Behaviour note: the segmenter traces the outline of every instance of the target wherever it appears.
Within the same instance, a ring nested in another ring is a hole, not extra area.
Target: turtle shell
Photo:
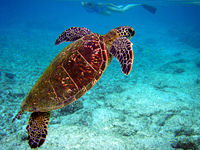
[[[101,41],[100,35],[96,34],[90,34],[72,43],[65,48],[57,55],[49,66],[38,80],[22,103],[21,107],[23,111],[38,112],[36,111],[45,112],[61,108],[71,103],[79,98],[89,90],[99,79],[103,73],[106,67],[107,63],[107,52],[105,48],[105,43]]]

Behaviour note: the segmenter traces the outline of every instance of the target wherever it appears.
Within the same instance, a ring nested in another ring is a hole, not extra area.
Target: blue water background
[[[121,105],[123,112],[123,116],[127,118],[132,115],[137,107],[137,94],[147,96],[150,103],[159,98],[151,94],[151,89],[145,91],[144,87],[149,86],[158,90],[157,96],[162,98],[163,95],[166,95],[165,103],[158,106],[161,108],[166,106],[166,110],[169,103],[174,102],[169,107],[182,108],[179,102],[180,98],[188,111],[184,115],[191,119],[188,124],[181,124],[180,129],[190,128],[192,120],[194,121],[191,135],[187,136],[188,132],[183,135],[190,139],[199,146],[200,133],[199,131],[200,115],[199,111],[200,105],[200,22],[200,5],[186,4],[179,1],[172,2],[172,1],[149,2],[149,3],[157,8],[156,14],[152,14],[140,7],[136,7],[124,13],[113,13],[109,16],[105,16],[95,13],[88,12],[81,6],[80,1],[50,0],[28,0],[0,0],[0,102],[1,114],[0,118],[1,124],[0,140],[5,149],[22,148],[27,149],[28,145],[26,140],[21,139],[26,136],[26,125],[29,117],[26,113],[22,119],[16,123],[12,124],[11,120],[20,109],[21,102],[45,69],[53,59],[68,43],[64,43],[58,46],[54,45],[56,38],[66,29],[73,26],[87,27],[93,32],[104,34],[116,27],[126,25],[132,26],[135,30],[135,36],[130,40],[133,44],[134,58],[133,69],[128,77],[124,76],[121,71],[119,63],[114,59],[98,83],[90,92],[81,98],[84,104],[84,109],[91,113],[96,109],[101,107],[107,109],[108,108],[119,110]],[[54,131],[50,129],[49,140],[42,146],[44,149],[54,140],[52,135],[56,128],[54,125],[64,126],[58,112],[52,118],[51,127]],[[142,141],[137,143],[133,141],[128,144],[122,142],[125,146],[118,149],[133,149],[135,143],[136,149],[141,149],[140,144],[145,145]],[[123,1],[119,2],[111,1],[98,1],[105,2],[114,3],[118,5],[124,5],[135,2],[131,1]],[[88,128],[96,128],[84,116],[81,120],[83,124],[87,124]],[[120,97],[121,101],[114,101],[108,102],[107,96]],[[160,148],[158,143],[149,148],[150,149],[160,149],[166,145],[161,142]],[[96,149],[115,149],[116,147],[110,147],[108,143],[102,147],[96,147]],[[168,140],[164,139],[169,146],[165,149],[171,148],[172,139],[170,135]],[[86,145],[78,146],[82,149],[90,149],[88,142]],[[118,96],[118,94],[129,90],[129,96],[123,94]],[[169,123],[170,129],[176,133],[177,130],[171,128],[176,126]],[[135,102],[135,108],[128,107],[133,105],[130,101]],[[172,65],[179,61],[178,68]],[[132,119],[125,119],[124,125]],[[166,131],[168,128],[164,126],[162,131]],[[150,106],[146,101],[143,105]],[[67,122],[68,126],[75,124]],[[103,130],[101,125],[98,132]],[[180,135],[173,135],[174,139]],[[120,107],[115,103],[121,103]],[[156,126],[155,133],[157,132],[158,127]],[[122,124],[119,128],[124,129]],[[148,142],[147,135],[144,135]],[[56,117],[60,120],[56,122]],[[143,149],[148,149],[144,145]],[[73,149],[73,146],[67,149]],[[91,102],[93,99],[96,103]],[[11,139],[16,136],[15,140]],[[164,115],[167,112],[163,111]],[[57,138],[56,142],[60,141]],[[148,1],[143,2],[148,3]]]

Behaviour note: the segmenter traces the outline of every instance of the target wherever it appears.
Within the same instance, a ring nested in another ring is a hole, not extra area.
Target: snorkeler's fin
[[[121,64],[122,72],[127,75],[130,73],[132,67],[133,59],[134,59],[133,57],[132,42],[131,44],[130,40],[125,37],[122,37],[118,38],[112,43],[111,47],[110,52],[120,63]]]
[[[157,9],[157,8],[154,7],[149,5],[143,4],[141,6],[148,11],[153,14],[155,14]]]
[[[88,35],[92,33],[89,29],[82,27],[72,27],[66,30],[60,35],[59,36],[56,40],[55,45],[57,45],[63,42],[71,42],[76,40],[86,35]]]
[[[36,148],[41,146],[44,142],[46,138],[48,126],[50,116],[50,112],[33,112],[30,117],[28,124],[26,128],[28,132],[28,142],[31,148]]]

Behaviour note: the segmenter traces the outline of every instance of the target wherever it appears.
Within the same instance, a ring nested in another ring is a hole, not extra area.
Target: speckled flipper
[[[113,42],[111,46],[110,53],[120,62],[123,73],[127,75],[129,74],[132,67],[133,59],[133,55],[132,44],[128,39],[124,37],[119,37],[121,38],[118,38]]]
[[[55,45],[57,45],[63,42],[74,41],[86,35],[88,35],[92,33],[89,29],[82,27],[72,27],[68,29],[63,32],[57,39],[55,43]]]
[[[48,126],[49,119],[50,117],[50,112],[33,112],[30,117],[28,124],[26,128],[28,132],[28,142],[31,148],[36,148],[41,146],[44,142],[46,138]]]

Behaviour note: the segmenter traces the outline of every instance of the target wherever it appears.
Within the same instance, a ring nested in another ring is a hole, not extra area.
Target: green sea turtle
[[[46,138],[49,119],[50,117],[50,111],[61,108],[71,103],[79,98],[87,92],[99,79],[102,75],[106,68],[110,64],[113,55],[120,63],[122,70],[124,74],[128,75],[132,67],[133,59],[132,43],[129,40],[135,33],[134,29],[129,26],[124,26],[113,29],[103,36],[96,33],[92,33],[89,29],[81,27],[72,27],[64,31],[56,40],[55,45],[57,45],[63,42],[74,41],[62,50],[54,59],[35,84],[27,96],[26,96],[21,105],[21,111],[17,114],[13,120],[13,122],[21,117],[24,111],[32,112],[28,124],[26,128],[28,132],[28,142],[31,148],[36,148],[41,146],[44,142]]]

